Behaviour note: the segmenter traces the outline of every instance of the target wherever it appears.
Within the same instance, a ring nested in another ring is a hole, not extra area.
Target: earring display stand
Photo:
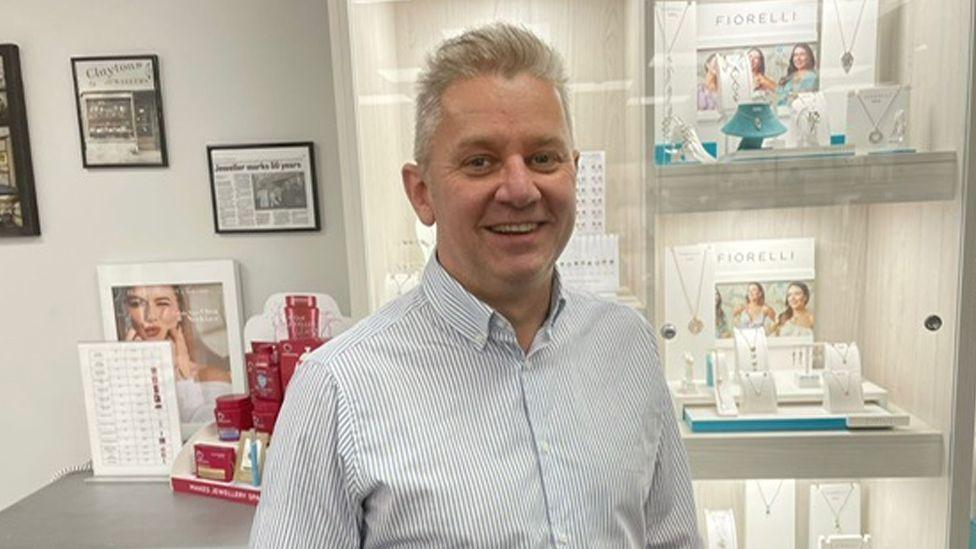
[[[749,480],[745,482],[745,547],[788,549],[795,549],[795,481],[790,479],[779,480]]]
[[[843,483],[815,484],[810,487],[809,543],[809,547],[818,547],[820,536],[826,537],[841,535],[861,535],[861,485],[856,482],[847,482]]]
[[[737,534],[734,514],[732,509],[714,510],[705,509],[706,520],[707,544],[707,549],[738,549]]]

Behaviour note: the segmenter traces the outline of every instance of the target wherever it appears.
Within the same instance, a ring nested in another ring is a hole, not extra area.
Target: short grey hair
[[[443,41],[434,52],[428,55],[425,68],[418,78],[415,121],[414,159],[423,168],[429,159],[432,136],[441,119],[441,99],[448,87],[457,82],[484,75],[498,75],[509,78],[525,73],[553,84],[560,98],[569,133],[572,140],[572,126],[567,88],[567,77],[562,57],[551,47],[526,28],[502,22],[496,22],[467,31],[456,37]]]

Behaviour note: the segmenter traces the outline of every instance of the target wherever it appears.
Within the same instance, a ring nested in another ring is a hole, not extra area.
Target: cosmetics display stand
[[[184,445],[177,456],[173,466],[170,482],[173,491],[221,499],[229,501],[251,505],[255,505],[259,502],[261,490],[260,486],[255,486],[233,481],[229,482],[222,482],[199,477],[195,475],[194,453],[196,443],[204,443],[208,445],[223,447],[236,450],[238,446],[238,442],[227,442],[219,440],[216,424],[212,423],[204,427],[194,434]]]

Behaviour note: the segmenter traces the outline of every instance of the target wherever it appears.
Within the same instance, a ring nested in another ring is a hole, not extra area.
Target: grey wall
[[[331,293],[348,315],[348,278],[336,154],[337,146],[326,6],[324,0],[259,1],[255,0],[169,0],[162,2],[127,0],[0,0],[0,40],[20,45],[42,237],[0,239],[0,432],[6,441],[0,459],[0,509],[44,485],[57,469],[88,460],[89,451],[76,341],[102,339],[96,272],[99,263],[229,258],[239,261],[245,317],[259,311],[266,297],[275,291],[307,290]],[[214,234],[205,148],[208,143],[274,142],[288,140],[315,141],[323,231],[314,233],[247,236]],[[170,168],[83,170],[70,66],[70,56],[151,53],[159,55]]]

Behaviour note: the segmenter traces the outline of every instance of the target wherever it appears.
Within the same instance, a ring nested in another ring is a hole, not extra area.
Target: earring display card
[[[751,480],[746,482],[745,531],[745,547],[795,549],[795,481],[788,479],[780,480]]]
[[[715,255],[709,245],[667,247],[664,251],[664,277],[665,294],[664,301],[665,321],[674,325],[676,329],[675,337],[665,342],[665,362],[669,377],[680,377],[682,370],[685,352],[691,353],[694,360],[694,378],[705,379],[706,354],[715,346],[716,325],[715,321],[714,290]]]
[[[180,420],[177,399],[172,343],[168,341],[156,342],[125,342],[79,343],[78,348],[84,390],[94,476],[138,477],[157,476],[168,478],[171,466],[181,446]]]
[[[611,299],[615,299],[620,285],[619,250],[619,240],[616,234],[578,234],[570,239],[557,262],[561,280],[564,284],[602,295]]]
[[[810,511],[808,547],[819,547],[819,540],[821,536],[826,537],[840,535],[861,535],[861,488],[859,483],[854,482],[843,483],[817,484],[811,485],[809,507]]]
[[[707,545],[708,549],[737,549],[737,533],[734,514],[731,509],[711,510],[705,509],[707,537]]]
[[[906,86],[888,86],[861,89],[849,92],[847,106],[847,141],[852,144],[859,150],[875,151],[888,150],[903,150],[909,148],[908,133],[910,88]]]
[[[575,234],[605,234],[605,181],[605,151],[581,151],[577,169],[576,189],[577,207],[575,225]]]

